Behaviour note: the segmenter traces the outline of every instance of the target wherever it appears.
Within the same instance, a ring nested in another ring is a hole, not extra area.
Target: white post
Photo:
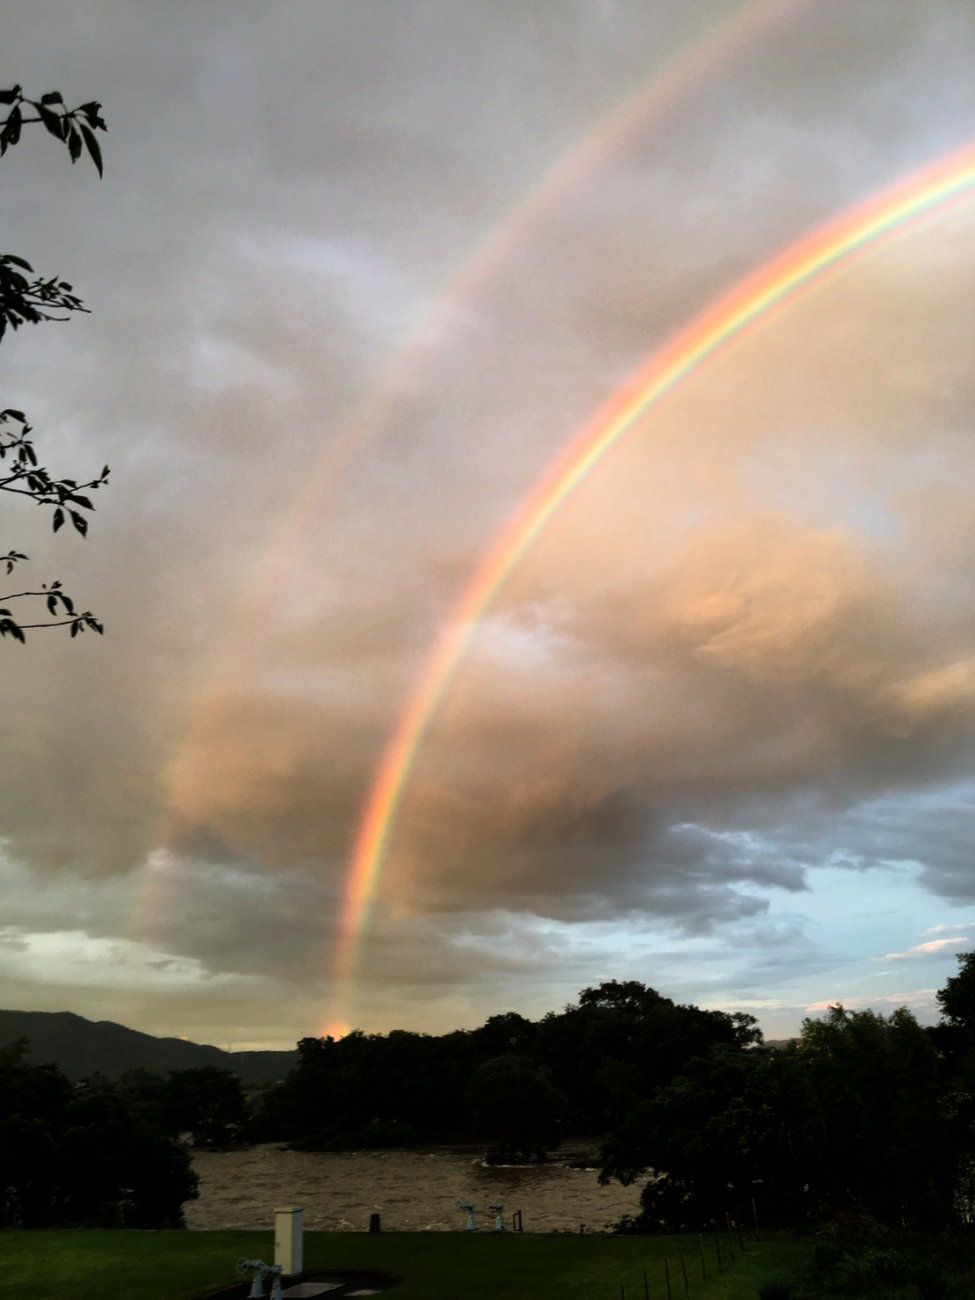
[[[303,1207],[289,1206],[275,1208],[275,1263],[280,1265],[285,1276],[295,1276],[301,1273],[303,1268]]]

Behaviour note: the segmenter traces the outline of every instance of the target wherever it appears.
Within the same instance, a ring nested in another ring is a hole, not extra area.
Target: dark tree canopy
[[[125,1090],[98,1076],[73,1085],[55,1065],[33,1065],[26,1061],[26,1044],[23,1040],[0,1050],[0,1227],[39,1227],[84,1226],[161,1228],[183,1226],[183,1203],[197,1195],[197,1182],[186,1147],[160,1130],[151,1113],[127,1096]]]
[[[949,1024],[975,1033],[975,952],[958,953],[960,968],[956,975],[949,977],[944,987],[936,995],[944,1020]]]
[[[765,1221],[789,1223],[819,1220],[840,1214],[865,1215],[888,1226],[939,1227],[950,1221],[967,1144],[947,1102],[943,1063],[929,1036],[904,1007],[887,1017],[868,1011],[851,1012],[835,1005],[822,1020],[805,1020],[801,1037],[782,1049],[741,1050],[725,1047],[692,1061],[681,1075],[636,1105],[604,1146],[603,1178],[630,1182],[648,1171],[658,1171],[644,1189],[642,1225],[646,1230],[673,1229],[723,1221],[726,1214],[747,1218],[752,1199],[760,1200]]]
[[[478,1135],[491,1141],[490,1157],[501,1160],[542,1160],[559,1141],[566,1110],[566,1098],[552,1083],[545,1070],[535,1065],[528,1058],[514,1054],[506,1054],[486,1061],[473,1072],[467,1091],[472,1127]]]
[[[437,1036],[394,1031],[387,1035],[352,1033],[341,1039],[304,1039],[299,1045],[300,1063],[283,1084],[265,1093],[257,1117],[258,1132],[268,1139],[282,1139],[317,1148],[393,1145],[435,1141],[482,1140],[493,1153],[537,1158],[563,1135],[598,1135],[616,1126],[635,1102],[675,1077],[694,1057],[722,1046],[741,1050],[758,1035],[752,1019],[678,1005],[635,980],[622,984],[611,982],[583,991],[578,1002],[534,1022],[512,1011],[492,1015],[480,1028]]]
[[[884,1225],[887,1230],[940,1229],[971,1213],[975,1197],[975,1024],[966,1009],[972,954],[961,954],[961,970],[938,996],[948,1021],[925,1030],[904,1007],[887,1016],[835,1006],[822,1018],[804,1022],[801,1036],[780,1048],[764,1047],[753,1018],[678,1004],[636,981],[607,982],[535,1022],[510,1010],[490,1017],[479,1028],[436,1036],[400,1030],[301,1040],[298,1063],[284,1081],[247,1100],[230,1072],[209,1068],[174,1071],[166,1079],[137,1069],[113,1085],[97,1078],[72,1086],[54,1066],[28,1066],[17,1049],[0,1054],[0,1189],[7,1198],[0,1223],[178,1222],[181,1202],[194,1193],[186,1149],[176,1138],[209,1145],[274,1140],[319,1150],[478,1142],[489,1157],[523,1162],[544,1158],[563,1137],[603,1139],[602,1178],[644,1182],[640,1213],[620,1230],[681,1230],[750,1219],[753,1202],[768,1226],[854,1222]],[[153,1191],[134,1168],[131,1153],[152,1173]]]

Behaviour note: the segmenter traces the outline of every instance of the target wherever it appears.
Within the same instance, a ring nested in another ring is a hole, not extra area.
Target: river
[[[194,1165],[200,1178],[200,1197],[185,1206],[189,1229],[258,1229],[272,1227],[274,1207],[291,1204],[304,1206],[304,1224],[308,1230],[366,1231],[371,1213],[380,1213],[384,1231],[457,1231],[465,1228],[466,1219],[457,1202],[472,1201],[477,1207],[480,1228],[493,1228],[494,1219],[485,1211],[488,1203],[503,1203],[507,1215],[521,1208],[525,1232],[602,1231],[623,1215],[637,1213],[640,1186],[598,1185],[596,1168],[571,1168],[572,1151],[564,1147],[544,1165],[484,1167],[479,1151],[466,1147],[326,1153],[297,1152],[269,1143],[233,1152],[194,1151]]]

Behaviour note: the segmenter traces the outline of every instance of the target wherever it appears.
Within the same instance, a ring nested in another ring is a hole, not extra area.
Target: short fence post
[[[375,1234],[381,1233],[381,1218],[380,1214],[375,1212],[370,1214],[368,1233]]]
[[[700,1253],[701,1275],[702,1282],[706,1282],[707,1278],[706,1259],[705,1255],[704,1238],[703,1233],[699,1233],[699,1247]]]
[[[291,1206],[275,1208],[275,1263],[280,1265],[284,1276],[295,1276],[301,1273],[303,1268],[303,1207]]]

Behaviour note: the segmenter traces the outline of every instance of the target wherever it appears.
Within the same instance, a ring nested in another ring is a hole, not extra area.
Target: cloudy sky
[[[605,401],[694,314],[810,230],[975,137],[975,11],[958,0],[238,0],[7,2],[2,83],[105,105],[105,180],[36,129],[0,161],[3,248],[71,281],[93,314],[20,332],[0,350],[3,404],[28,411],[49,466],[80,478],[112,465],[88,539],[47,534],[40,512],[5,505],[3,543],[30,553],[32,580],[57,578],[107,625],[104,639],[45,632],[2,646],[0,1003],[76,1013],[227,1046],[282,1045],[336,1023],[443,1031],[509,1008],[537,1016],[602,978],[637,978],[680,1000],[754,1012],[773,1037],[834,1001],[934,1016],[933,994],[975,942],[975,458],[975,198],[970,190],[851,260],[693,373],[601,461],[541,532],[477,623],[418,744],[376,872],[371,908],[353,942],[341,930],[350,859],[380,762],[458,600],[513,511]]]

